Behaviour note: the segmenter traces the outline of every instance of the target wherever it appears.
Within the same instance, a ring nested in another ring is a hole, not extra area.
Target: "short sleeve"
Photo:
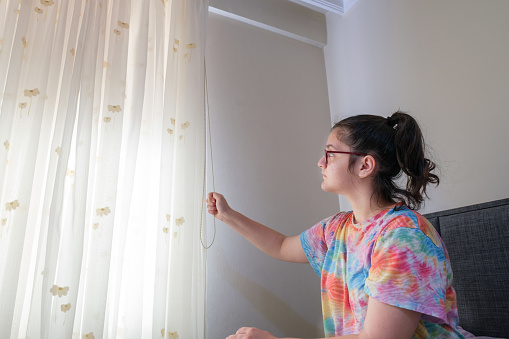
[[[321,221],[313,226],[307,230],[301,233],[300,238],[301,244],[304,251],[312,267],[316,273],[320,276],[325,258],[328,250],[328,248],[325,237],[325,231],[329,222],[331,218],[328,218]]]
[[[366,294],[384,303],[422,313],[427,320],[437,323],[447,322],[446,296],[447,274],[444,249],[436,246],[429,237],[424,234],[419,228],[407,227],[399,227],[387,231],[379,236],[373,249],[368,277],[366,281],[364,290]]]

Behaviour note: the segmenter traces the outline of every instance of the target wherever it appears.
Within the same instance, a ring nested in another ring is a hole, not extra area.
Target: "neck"
[[[376,203],[370,200],[362,202],[356,201],[350,201],[352,205],[353,213],[353,222],[357,223],[365,221],[371,218],[383,210],[394,207],[396,204],[387,202],[383,203]]]
[[[395,206],[395,203],[386,201],[379,201],[374,195],[372,178],[363,178],[365,179],[355,181],[355,188],[344,192],[342,192],[344,197],[350,202],[353,212],[353,221],[357,223],[365,221],[369,219],[385,209],[390,208]]]

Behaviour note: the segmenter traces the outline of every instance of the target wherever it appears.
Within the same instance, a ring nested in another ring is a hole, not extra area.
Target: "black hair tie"
[[[389,126],[395,129],[397,125],[397,119],[395,119],[390,116],[387,117],[387,122]]]

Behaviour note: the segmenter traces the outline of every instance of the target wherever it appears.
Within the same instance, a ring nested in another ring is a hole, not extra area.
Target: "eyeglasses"
[[[331,153],[348,154],[356,155],[360,155],[365,156],[369,154],[357,152],[335,151],[323,150],[325,151],[325,167],[327,167],[328,163],[328,154]]]

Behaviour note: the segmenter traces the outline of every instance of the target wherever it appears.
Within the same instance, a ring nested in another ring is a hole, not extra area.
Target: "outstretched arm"
[[[213,215],[218,219],[224,222],[265,253],[279,260],[300,263],[307,263],[308,261],[302,248],[300,241],[300,236],[288,237],[247,217],[240,213],[230,208],[223,195],[214,192],[208,193],[207,202],[208,212]]]

